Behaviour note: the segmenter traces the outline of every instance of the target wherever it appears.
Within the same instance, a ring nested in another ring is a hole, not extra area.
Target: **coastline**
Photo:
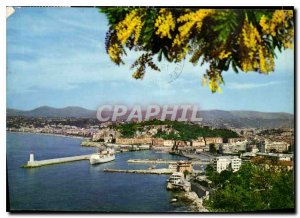
[[[202,212],[208,212],[208,210],[202,206],[202,199],[198,197],[198,195],[194,192],[190,191],[192,192],[182,193],[185,199],[187,199],[190,203],[185,202],[185,203],[182,204],[190,208],[187,212],[193,213]],[[85,139],[88,137],[72,136],[59,134],[45,133],[30,132],[12,131],[5,131],[7,132],[21,134],[39,135],[57,136],[59,137],[72,138]],[[170,174],[170,172],[161,171],[157,170],[159,171],[154,170],[153,172],[151,171],[154,174]],[[139,172],[139,170],[134,170],[138,172],[132,172],[135,173],[146,173],[144,172]],[[27,168],[26,167],[25,164],[23,167]],[[127,170],[128,172],[131,170]]]
[[[13,131],[5,131],[11,133],[28,134],[43,135],[53,136],[64,137],[72,138],[85,139],[89,139],[90,137],[77,136],[67,135],[59,134],[49,133],[45,133],[29,132]]]
[[[191,201],[192,202],[190,206],[190,208],[191,208],[193,212],[209,212],[203,205],[203,199],[199,197],[196,193],[197,192],[191,191],[184,193],[184,197]]]

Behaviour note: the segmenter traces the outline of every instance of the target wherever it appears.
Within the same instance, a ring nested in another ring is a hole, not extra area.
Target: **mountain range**
[[[198,112],[197,117],[203,118],[201,124],[211,126],[217,128],[285,128],[283,127],[294,128],[294,116],[293,114],[278,112],[269,112],[247,111],[242,111],[208,110],[202,110]],[[22,110],[12,109],[8,108],[6,112],[7,112],[7,116],[35,117],[68,118],[72,117],[77,118],[87,118],[96,119],[96,111],[87,109],[80,107],[75,107],[55,108],[47,106],[43,106],[35,109],[26,111]],[[103,116],[111,115],[113,111],[104,111]],[[142,111],[143,116],[146,111]],[[129,111],[127,114],[131,113]]]

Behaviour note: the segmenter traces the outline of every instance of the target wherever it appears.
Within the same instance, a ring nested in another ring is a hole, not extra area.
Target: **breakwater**
[[[126,162],[130,163],[134,163],[141,164],[139,163],[152,164],[175,164],[179,161],[181,160],[169,160],[157,159],[152,160],[154,159],[130,159]],[[205,161],[195,160],[191,160],[192,164],[195,165],[200,165],[209,164],[209,162]],[[184,160],[182,160],[182,161],[186,161]]]
[[[148,169],[142,170],[129,170],[113,169],[106,169],[102,170],[105,172],[120,173],[131,173],[148,174],[170,174],[174,173],[174,170],[166,168],[162,168],[160,169],[152,169],[146,170]]]
[[[28,168],[32,168],[45,166],[47,165],[58,164],[71,162],[85,160],[89,160],[89,159],[92,154],[87,155],[83,155],[67,157],[57,158],[53,159],[41,160],[34,160],[33,155],[32,153],[30,156],[30,160],[24,165],[21,167]]]

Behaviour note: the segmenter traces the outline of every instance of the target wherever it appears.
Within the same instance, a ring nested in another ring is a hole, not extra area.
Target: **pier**
[[[106,169],[102,170],[105,172],[120,173],[129,173],[146,174],[171,174],[175,172],[174,170],[166,168],[162,168],[160,169],[152,169],[146,170],[148,169],[142,170],[129,170],[113,169]]]
[[[87,155],[83,155],[66,157],[52,159],[42,160],[34,160],[34,153],[33,155],[31,152],[29,161],[24,165],[21,167],[27,168],[31,168],[40,167],[48,165],[58,164],[71,162],[85,160],[89,160],[89,159],[92,154]]]
[[[126,162],[131,163],[135,163],[140,164],[138,163],[145,164],[175,164],[181,160],[171,160],[155,159],[130,159]],[[209,162],[208,161],[194,160],[189,160],[191,161],[193,165],[202,165],[209,164]],[[184,161],[183,159],[182,161]]]

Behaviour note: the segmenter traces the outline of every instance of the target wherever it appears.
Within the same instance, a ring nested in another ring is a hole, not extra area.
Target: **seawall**
[[[89,160],[91,154],[87,155],[83,155],[77,156],[65,157],[52,159],[33,161],[28,161],[27,164],[26,164],[21,167],[28,168],[32,168],[44,166],[48,165],[64,163],[77,161],[84,160]]]

